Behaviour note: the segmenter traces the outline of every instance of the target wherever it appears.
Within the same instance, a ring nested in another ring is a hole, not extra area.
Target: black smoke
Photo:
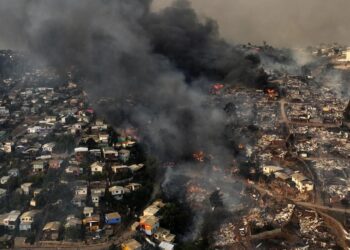
[[[207,96],[207,84],[218,81],[231,85],[236,84],[255,87],[265,83],[266,75],[259,67],[260,60],[255,56],[248,55],[240,48],[226,42],[220,38],[216,21],[199,18],[186,0],[175,1],[174,5],[159,12],[150,12],[151,0],[92,1],[64,0],[61,1],[13,1],[0,3],[0,20],[4,23],[4,18],[9,18],[7,30],[11,29],[15,36],[8,35],[2,37],[2,44],[13,42],[28,50],[36,57],[40,58],[63,74],[69,70],[82,82],[92,102],[97,103],[100,98],[107,97],[110,101],[99,110],[109,121],[118,126],[126,124],[136,126],[160,158],[176,158],[191,155],[193,151],[200,149],[225,155],[227,149],[223,142],[223,133],[226,119],[224,112],[208,103]]]

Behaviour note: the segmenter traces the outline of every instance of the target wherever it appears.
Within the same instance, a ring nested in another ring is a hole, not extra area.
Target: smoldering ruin
[[[52,172],[48,176],[67,189],[67,199],[49,199],[53,206],[85,206],[76,201],[80,191],[92,199],[92,203],[100,215],[109,216],[116,206],[125,217],[133,219],[139,217],[138,226],[145,234],[141,241],[156,240],[154,232],[147,232],[146,223],[156,225],[162,216],[153,216],[166,205],[164,200],[172,205],[167,213],[177,213],[180,206],[183,218],[187,218],[184,228],[171,221],[167,224],[181,243],[188,241],[199,246],[234,244],[263,244],[248,237],[261,231],[273,229],[270,233],[280,235],[285,219],[292,223],[288,230],[295,230],[292,217],[296,205],[288,204],[296,199],[308,202],[317,195],[312,172],[298,167],[308,155],[307,148],[298,141],[304,131],[296,127],[306,124],[326,129],[321,133],[339,137],[346,133],[334,133],[327,130],[345,129],[342,123],[343,99],[347,98],[350,89],[344,83],[348,76],[346,72],[340,72],[336,67],[348,67],[346,49],[338,45],[300,50],[273,47],[263,40],[261,45],[245,44],[234,44],[223,39],[217,22],[198,13],[198,4],[187,0],[175,0],[167,7],[154,10],[155,0],[86,1],[76,0],[49,1],[39,0],[22,2],[15,1],[0,3],[0,20],[8,25],[0,26],[2,34],[1,45],[15,49],[19,54],[5,51],[0,59],[1,76],[29,66],[35,70],[27,76],[39,82],[43,81],[54,88],[25,89],[5,97],[1,112],[8,117],[11,111],[5,106],[20,105],[12,100],[18,95],[23,102],[26,112],[40,116],[39,111],[26,107],[38,103],[38,98],[55,98],[52,105],[57,105],[57,100],[65,100],[65,112],[71,112],[68,119],[47,117],[39,124],[54,124],[59,134],[75,134],[69,140],[71,153],[65,173],[72,174],[74,183],[56,178]],[[33,127],[21,128],[33,137],[42,127],[34,125],[37,117],[31,117]],[[34,161],[33,176],[45,171],[45,165]],[[283,190],[293,198],[276,205],[275,197],[280,198]],[[307,101],[323,96],[326,101],[314,108]],[[86,233],[96,226],[85,213]],[[77,117],[87,124],[66,124],[68,120]],[[93,155],[94,162],[82,162],[86,154]],[[326,234],[330,247],[335,245],[333,235]],[[8,66],[19,58],[25,65]],[[141,183],[130,183],[134,177],[139,181],[143,178],[149,180]],[[278,211],[282,219],[276,220],[270,216]],[[162,228],[164,233],[174,241],[174,235]],[[148,166],[152,159],[145,156],[144,152],[157,158]],[[92,191],[109,194],[105,196],[92,195]],[[56,168],[59,163],[50,161],[50,168]],[[56,193],[57,186],[54,192],[47,186],[47,194]],[[36,207],[35,196],[30,202],[31,206]],[[91,233],[89,240],[95,241],[97,236]],[[350,103],[343,114],[348,117]],[[11,144],[2,147],[11,152]],[[49,142],[44,147],[53,150]],[[46,73],[35,68],[49,69]],[[3,83],[10,83],[14,80],[5,79]],[[274,205],[275,210],[269,209],[269,203]],[[67,151],[57,155],[66,157]],[[47,77],[42,79],[36,76],[42,74]],[[296,208],[300,218],[303,212]],[[85,180],[75,181],[76,176]],[[303,180],[299,183],[295,176]]]
[[[176,158],[181,155],[191,154],[198,148],[210,150],[220,147],[224,124],[225,116],[221,110],[207,105],[203,91],[207,91],[209,84],[215,82],[252,86],[262,86],[266,80],[266,75],[259,65],[260,59],[255,55],[248,55],[237,46],[231,45],[220,38],[216,22],[210,19],[200,20],[187,1],[176,1],[174,5],[159,12],[150,12],[151,1],[105,1],[101,2],[87,1],[82,5],[79,1],[63,1],[59,3],[40,1],[21,3],[6,3],[1,16],[5,17],[14,12],[18,13],[10,24],[16,36],[8,36],[9,41],[18,41],[35,56],[62,72],[72,71],[75,78],[81,79],[91,99],[110,98],[116,101],[107,105],[102,109],[108,119],[117,124],[121,122],[144,128],[145,134],[155,147],[159,155]]]

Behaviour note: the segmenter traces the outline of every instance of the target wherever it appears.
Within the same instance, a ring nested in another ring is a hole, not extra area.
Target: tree
[[[191,223],[192,219],[192,214],[189,208],[180,203],[176,202],[174,202],[166,205],[162,210],[162,217],[160,223],[163,227],[170,229],[173,233],[178,234],[185,234],[188,229]]]
[[[86,144],[89,150],[98,148],[98,142],[97,144],[93,138],[89,138],[86,142]]]
[[[70,152],[74,149],[75,145],[75,138],[71,135],[62,135],[55,138],[55,140],[56,145],[55,146],[55,151],[60,152],[58,153]]]
[[[67,239],[75,241],[80,240],[82,237],[82,232],[81,228],[77,227],[68,227],[67,229],[66,227],[64,234],[66,239]]]

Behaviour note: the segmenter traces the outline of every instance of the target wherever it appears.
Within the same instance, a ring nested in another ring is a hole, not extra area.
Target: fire
[[[138,134],[138,130],[132,127],[127,127],[129,128],[122,129],[118,131],[119,133],[122,137],[127,137],[125,138],[129,137],[133,139],[138,140],[140,139]]]
[[[200,193],[205,192],[205,190],[198,186],[194,184],[188,186],[187,191],[190,193]]]
[[[215,83],[217,84],[212,85],[211,90],[210,89],[211,94],[218,94],[220,91],[221,90],[224,88],[224,85],[220,83]]]
[[[204,152],[203,151],[199,151],[194,153],[193,154],[193,158],[198,161],[200,162],[204,162],[205,156]]]
[[[275,89],[269,88],[267,89],[266,90],[266,91],[268,95],[270,98],[274,98],[278,96],[278,93]]]
[[[242,150],[243,148],[244,150],[245,146],[244,144],[240,144],[239,143],[238,148]]]

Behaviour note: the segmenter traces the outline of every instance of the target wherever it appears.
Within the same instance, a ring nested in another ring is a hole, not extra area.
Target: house
[[[113,197],[117,200],[121,200],[122,199],[125,192],[125,191],[124,187],[120,186],[113,186],[109,188],[109,191]]]
[[[159,227],[157,231],[157,232],[154,233],[154,238],[158,240],[159,241],[169,242],[170,243],[175,241],[175,235],[170,233],[170,230]]]
[[[142,246],[139,242],[134,239],[131,239],[127,241],[122,243],[121,245],[121,249],[124,250],[142,250]]]
[[[101,196],[97,194],[91,194],[91,200],[95,207],[98,207],[99,206],[100,198]]]
[[[11,177],[12,176],[3,176],[2,178],[1,176],[0,182],[2,185],[6,184],[9,180]]]
[[[31,189],[32,183],[29,182],[21,184],[21,188],[24,194],[28,195],[30,193]]]
[[[119,213],[118,212],[115,212],[111,213],[105,214],[105,223],[109,225],[112,225],[121,223],[121,217]]]
[[[90,149],[89,151],[91,155],[97,158],[97,159],[101,158],[101,150],[99,149]]]
[[[63,162],[63,160],[53,159],[49,161],[49,168],[54,169],[59,169],[61,166]]]
[[[155,217],[157,216],[149,215],[151,216],[141,216],[140,219],[140,227],[141,231],[142,231],[146,234],[150,236],[154,234],[158,230],[159,226],[159,218]]]
[[[134,164],[129,166],[128,166],[131,171],[134,172],[138,171],[144,167],[144,164]]]
[[[78,207],[80,207],[85,206],[86,198],[87,195],[74,194],[74,196],[71,202],[72,202],[72,204]]]
[[[79,186],[78,185],[75,189],[75,194],[82,195],[87,195],[87,188],[88,190],[87,186],[83,185]]]
[[[88,231],[93,232],[95,232],[100,229],[100,216],[98,215],[92,215],[92,216],[84,218],[83,220],[83,224],[86,228],[87,226]]]
[[[102,163],[98,162],[94,162],[96,163],[91,164],[90,168],[91,170],[91,172],[93,175],[98,173],[102,173],[103,171],[103,167]]]
[[[130,170],[128,166],[124,165],[114,165],[112,166],[111,167],[111,168],[114,174],[115,173],[129,172],[129,170]]]
[[[42,146],[42,151],[47,152],[52,152],[56,144],[53,142],[49,143],[47,143],[43,145]]]
[[[106,161],[116,161],[118,156],[118,151],[111,147],[103,147],[102,150],[102,155]]]
[[[77,123],[72,125],[70,130],[72,134],[76,134],[77,132],[82,130],[82,125],[81,123]]]
[[[69,174],[73,174],[77,176],[78,176],[83,172],[82,168],[81,168],[77,166],[68,166],[65,170],[66,173]]]
[[[86,147],[78,147],[74,149],[75,155],[75,157],[78,162],[82,162],[86,160],[88,156],[89,152],[88,148]]]
[[[59,232],[61,224],[59,221],[51,221],[53,222],[49,222],[44,226],[43,231],[43,239],[46,240],[58,240],[59,236]]]
[[[295,184],[297,189],[302,193],[305,192],[312,191],[314,188],[313,182],[311,181],[301,173],[300,173],[297,172],[292,175],[292,180]]]
[[[20,230],[22,231],[26,231],[31,230],[32,223],[35,221],[40,212],[40,210],[29,210],[31,211],[24,212],[20,217]]]
[[[131,191],[135,191],[141,188],[142,186],[141,184],[137,183],[130,183],[124,187]]]
[[[68,215],[66,219],[66,222],[64,226],[66,228],[80,228],[82,224],[82,220],[78,218],[77,218],[73,215]]]
[[[162,250],[173,250],[175,248],[174,244],[168,242],[162,241],[159,245],[158,247]]]
[[[33,197],[30,202],[30,206],[35,207],[36,207],[37,203],[35,199]]]
[[[17,210],[10,211],[12,212],[7,213],[3,220],[3,223],[8,229],[13,230],[15,229],[21,212]]]
[[[13,144],[12,142],[5,142],[3,146],[3,149],[5,153],[11,153],[12,152],[12,148]]]
[[[91,217],[94,212],[94,208],[92,207],[84,207],[83,212],[84,216],[87,217]]]
[[[119,151],[119,159],[123,162],[127,162],[129,160],[130,156],[130,150],[123,149]]]
[[[270,175],[283,170],[283,168],[278,166],[266,165],[264,165],[263,168],[263,174],[268,175]]]
[[[33,190],[33,197],[35,197],[41,193],[42,189],[41,188],[37,188]]]
[[[107,130],[108,126],[103,121],[98,119],[92,127],[91,125],[91,129],[94,131],[102,131]]]
[[[135,221],[130,227],[131,231],[133,231],[133,232],[137,231],[140,225],[141,224],[137,221]]]
[[[34,127],[29,127],[27,130],[28,133],[30,134],[39,133],[44,130],[44,128],[40,126],[32,126]]]
[[[165,205],[161,200],[157,200],[155,201],[143,211],[143,216],[153,216],[157,214],[160,210],[161,208],[165,206]]]
[[[33,171],[35,173],[37,173],[44,172],[45,166],[45,162],[43,161],[34,161],[33,163],[32,161]]]
[[[75,205],[79,207],[80,207],[84,206],[87,198],[87,186],[80,186],[76,187],[74,196],[71,202]]]
[[[103,197],[105,194],[105,187],[91,187],[91,194],[94,195],[100,195],[98,196]]]
[[[104,197],[105,193],[105,187],[92,187],[91,190],[91,198],[92,202],[96,207],[99,206],[99,202],[101,197]]]
[[[13,168],[9,170],[8,173],[9,176],[15,177],[19,176],[19,169],[15,168]]]
[[[106,133],[102,133],[98,134],[98,139],[100,143],[108,143],[109,139],[109,135]]]

